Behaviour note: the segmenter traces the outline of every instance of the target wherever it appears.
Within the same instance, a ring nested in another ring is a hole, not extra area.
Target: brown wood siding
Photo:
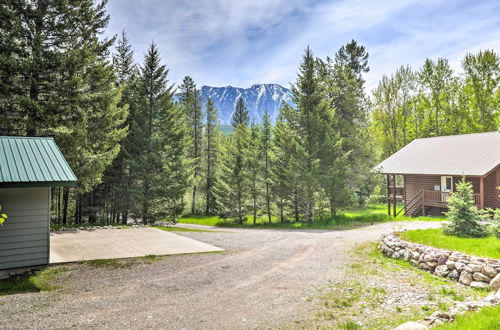
[[[473,193],[478,194],[480,190],[480,178],[478,177],[466,177],[465,180],[473,184]],[[454,176],[453,179],[453,191],[456,191],[456,184],[462,180],[462,177],[458,176]]]
[[[406,189],[405,194],[405,199],[408,203],[421,189],[428,190],[434,190],[434,185],[441,185],[441,180],[440,176],[413,175],[405,175],[405,185]]]
[[[404,175],[405,193],[405,201],[409,202],[420,190],[434,190],[435,185],[441,186],[441,176],[415,175]],[[485,188],[484,186],[485,197],[484,199],[485,207],[498,208],[500,207],[500,199],[498,196],[499,192],[496,187],[500,186],[500,167],[485,178],[484,182]],[[478,194],[480,190],[480,177],[466,177],[466,181],[471,182],[473,186],[474,193]],[[455,192],[457,183],[463,178],[459,176],[453,176],[453,189]]]
[[[494,208],[500,208],[500,200],[498,196],[500,193],[497,189],[498,186],[500,186],[500,182],[498,182],[500,175],[500,168],[497,169],[484,178],[484,194],[485,192],[484,203],[485,207]]]

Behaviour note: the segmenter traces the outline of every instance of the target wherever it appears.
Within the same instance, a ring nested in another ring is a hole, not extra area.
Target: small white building
[[[0,228],[0,270],[45,265],[49,263],[50,243],[50,187],[68,187],[77,185],[77,178],[71,169],[52,138],[34,137],[0,137],[0,203],[3,213],[7,214],[8,218]]]

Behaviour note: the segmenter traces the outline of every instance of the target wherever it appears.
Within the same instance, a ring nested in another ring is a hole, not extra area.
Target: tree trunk
[[[297,189],[295,189],[294,198],[294,205],[295,221],[298,222],[300,221],[299,214],[298,197],[298,193]]]
[[[269,223],[272,223],[271,206],[270,196],[269,189],[269,184],[266,180],[266,202],[268,218]]]
[[[63,225],[67,225],[68,208],[69,194],[69,189],[68,187],[64,187],[63,190],[63,220],[62,218]]]

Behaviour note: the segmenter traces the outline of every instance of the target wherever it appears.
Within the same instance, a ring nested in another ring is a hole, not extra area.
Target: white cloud
[[[151,40],[158,42],[163,58],[171,70],[171,78],[177,82],[185,75],[191,75],[200,84],[246,86],[259,82],[287,84],[294,79],[301,56],[306,46],[310,45],[317,56],[333,55],[339,47],[354,38],[366,46],[370,54],[371,71],[367,77],[369,89],[373,88],[383,73],[390,74],[400,65],[407,64],[417,67],[421,65],[426,57],[447,57],[457,70],[460,66],[460,60],[466,52],[498,47],[500,39],[500,19],[497,14],[500,5],[495,1],[468,2],[464,0],[453,1],[437,0],[374,1],[368,0],[317,1],[307,0],[169,0],[165,1],[111,0],[108,6],[111,17],[110,33],[118,33],[124,27],[128,32],[139,61]]]

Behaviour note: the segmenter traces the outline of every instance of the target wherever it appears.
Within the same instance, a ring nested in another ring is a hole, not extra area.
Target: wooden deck
[[[435,207],[443,209],[448,209],[448,199],[452,193],[450,192],[446,192],[430,190],[421,190],[409,201],[404,200],[404,188],[401,193],[401,187],[396,187],[396,196],[393,195],[394,189],[389,189],[389,193],[388,200],[390,201],[395,199],[396,201],[405,203],[405,207],[398,212],[396,216],[403,212],[406,215],[413,215],[421,212],[425,217],[426,213],[426,207]],[[479,209],[480,203],[480,194],[473,194],[474,203]]]

